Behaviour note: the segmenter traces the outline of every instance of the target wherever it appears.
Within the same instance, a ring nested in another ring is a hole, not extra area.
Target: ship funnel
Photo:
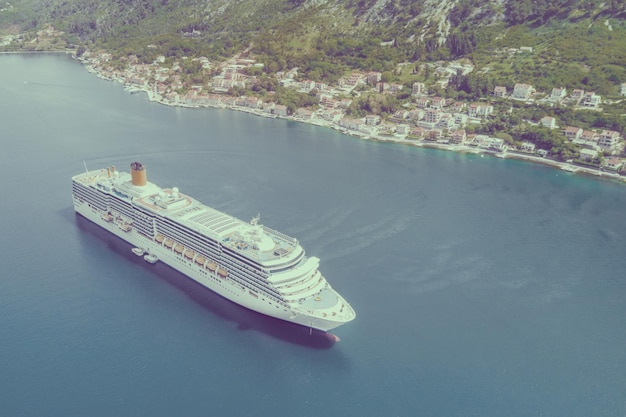
[[[130,168],[131,166],[131,172],[132,184],[136,186],[142,186],[146,185],[147,181],[146,168],[139,162],[132,162]]]

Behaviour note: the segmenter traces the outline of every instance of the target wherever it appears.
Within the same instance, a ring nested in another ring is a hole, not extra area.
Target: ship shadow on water
[[[147,263],[140,257],[135,256],[131,251],[132,245],[94,224],[80,215],[74,214],[76,224],[81,232],[94,236],[105,243],[118,256],[124,257],[127,261],[135,263],[148,269],[161,279],[180,290],[196,303],[205,309],[229,321],[237,323],[237,328],[242,331],[258,331],[281,340],[294,344],[317,349],[330,349],[336,342],[336,338],[331,334],[315,329],[311,329],[252,311],[233,302],[204,287],[190,278],[161,262],[154,264]]]

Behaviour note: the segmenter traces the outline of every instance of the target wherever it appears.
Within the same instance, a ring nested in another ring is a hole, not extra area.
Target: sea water
[[[626,186],[567,173],[531,163],[364,141],[344,136],[332,130],[283,120],[267,119],[229,110],[173,108],[149,102],[144,94],[130,95],[118,84],[101,80],[64,55],[0,55],[0,266],[0,415],[17,416],[626,416]],[[260,213],[263,224],[298,238],[309,255],[319,256],[326,279],[354,306],[358,318],[334,331],[343,341],[331,346],[307,331],[254,313],[215,295],[162,264],[150,265],[132,254],[129,245],[73,214],[70,177],[82,171],[114,165],[125,171],[135,159],[146,165],[149,180],[164,187],[176,187],[213,207],[246,220]]]

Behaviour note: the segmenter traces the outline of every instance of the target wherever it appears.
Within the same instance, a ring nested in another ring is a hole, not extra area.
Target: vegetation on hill
[[[271,95],[273,100],[291,108],[317,104],[314,95],[296,93],[280,86],[272,74],[297,67],[300,78],[333,84],[352,70],[383,72],[383,81],[405,85],[404,92],[394,96],[367,94],[355,99],[348,112],[355,116],[373,112],[387,116],[410,98],[410,86],[417,81],[427,83],[432,94],[465,101],[492,101],[499,111],[488,122],[473,128],[477,133],[506,134],[510,141],[530,140],[566,159],[575,151],[559,137],[541,128],[522,127],[525,120],[536,122],[544,115],[553,115],[565,124],[626,130],[624,103],[605,104],[603,113],[533,104],[529,106],[514,103],[515,115],[505,113],[510,103],[500,103],[491,96],[497,84],[511,90],[516,83],[527,83],[548,94],[554,87],[594,91],[606,98],[617,99],[619,85],[626,81],[626,0],[236,0],[28,0],[15,0],[0,9],[0,34],[34,32],[49,24],[65,33],[58,47],[77,46],[79,53],[86,49],[110,51],[117,58],[135,55],[141,63],[150,63],[163,54],[167,64],[186,56],[223,60],[236,55],[254,57],[264,67],[252,69],[260,80],[245,93],[262,97]],[[427,63],[440,60],[463,60],[474,64],[475,70],[468,74],[457,73],[445,89],[437,85],[438,77]],[[207,76],[195,61],[181,64],[190,82],[203,83]],[[18,47],[37,48],[38,37],[33,38]],[[117,60],[117,66],[124,66],[126,61]],[[244,93],[236,89],[232,93]]]
[[[398,63],[470,58],[479,68],[490,67],[488,82],[510,86],[516,82],[529,82],[541,90],[559,84],[568,88],[588,88],[606,95],[614,92],[617,84],[626,79],[626,30],[624,23],[626,4],[624,0],[508,0],[504,1],[460,0],[337,0],[333,1],[291,0],[219,0],[208,3],[200,0],[13,0],[10,10],[0,11],[0,32],[18,26],[24,31],[36,29],[48,22],[64,32],[66,43],[136,55],[143,61],[149,62],[161,54],[172,57],[205,56],[211,59],[226,58],[245,51],[265,64],[267,73],[298,67],[301,75],[316,81],[334,82],[349,69],[393,71]],[[493,52],[522,46],[533,47],[537,52],[526,59],[511,59],[505,54]]]

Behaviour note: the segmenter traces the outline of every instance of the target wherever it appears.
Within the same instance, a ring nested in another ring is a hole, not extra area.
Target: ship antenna
[[[85,170],[88,175],[89,171],[86,164],[85,160],[83,160],[83,165],[84,163]]]

